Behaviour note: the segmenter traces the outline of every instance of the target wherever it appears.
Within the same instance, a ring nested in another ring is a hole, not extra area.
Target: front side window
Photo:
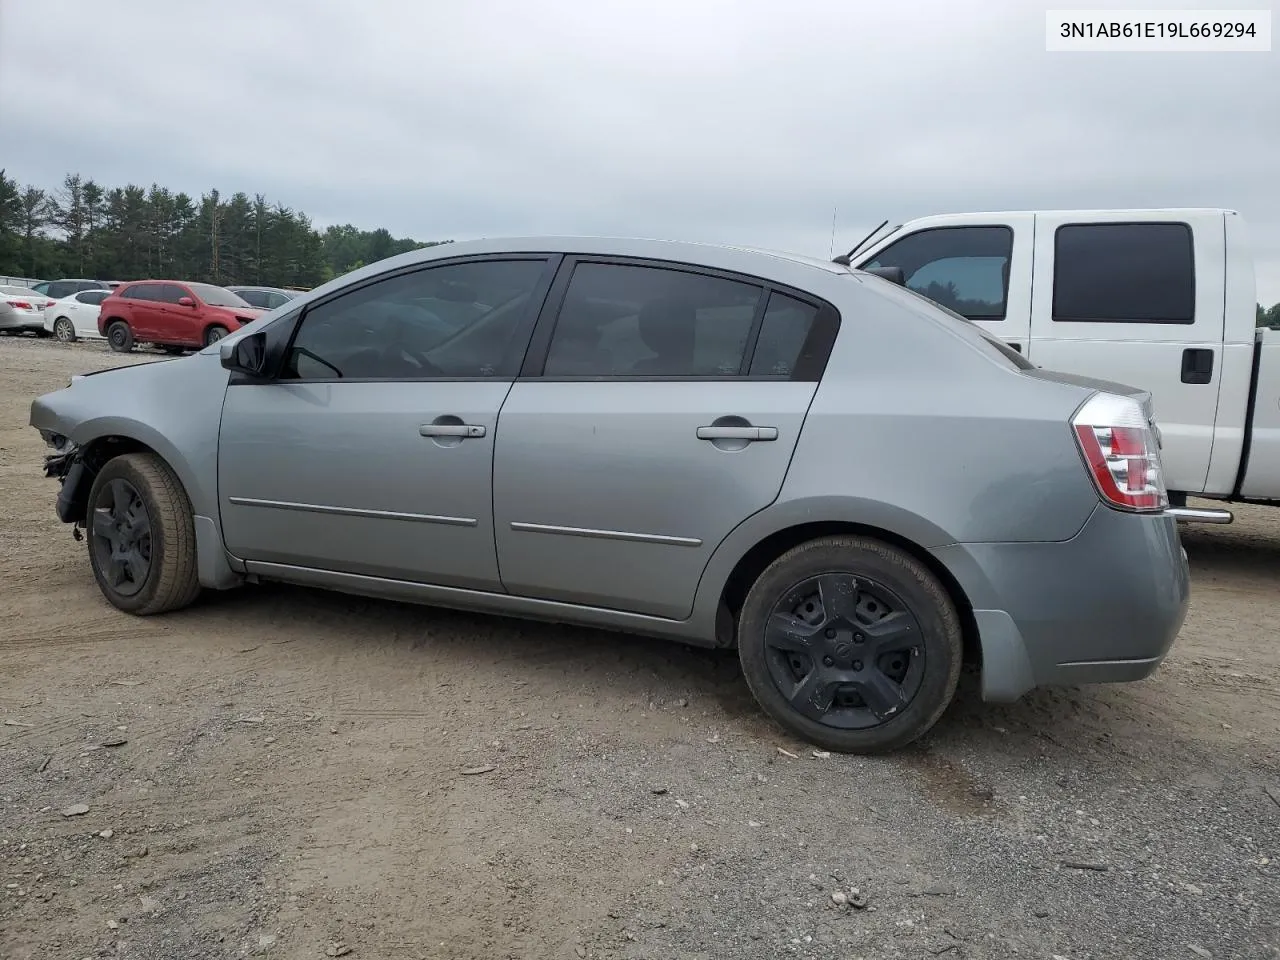
[[[190,294],[183,288],[173,284],[165,284],[156,286],[157,294],[156,299],[162,302],[176,305],[182,297],[190,297]]]
[[[753,321],[763,291],[761,286],[669,268],[581,262],[576,266],[555,325],[543,373],[547,377],[669,377],[734,376],[740,374]]]
[[[288,355],[282,376],[297,379],[408,379],[513,377],[527,345],[530,302],[547,265],[543,259],[464,262],[430,267],[375,282],[306,310]]]
[[[1195,318],[1194,266],[1193,239],[1190,227],[1182,223],[1143,223],[1065,224],[1056,231],[1054,249],[1053,321],[1065,322],[1126,322],[1192,324]]]
[[[868,267],[900,267],[909,288],[971,320],[1002,320],[1006,316],[1008,275],[1013,243],[1013,230],[1006,226],[965,226],[924,229],[901,238],[861,266]]]
[[[78,288],[73,282],[63,281],[57,281],[50,284],[48,292],[48,296],[53,299],[61,299],[76,292]]]
[[[261,308],[268,306],[268,294],[262,291],[250,290],[235,291],[238,296],[251,306]]]

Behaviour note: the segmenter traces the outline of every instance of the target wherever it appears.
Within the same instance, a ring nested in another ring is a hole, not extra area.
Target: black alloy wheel
[[[860,536],[832,536],[805,542],[784,553],[761,573],[749,591],[738,618],[738,651],[747,683],[764,710],[783,727],[815,745],[845,753],[874,753],[895,750],[919,738],[937,722],[954,696],[962,661],[963,643],[959,616],[950,595],[932,572],[912,554],[877,539]]]
[[[142,497],[134,485],[124,478],[113,478],[102,487],[94,504],[90,526],[90,538],[96,564],[108,586],[122,597],[133,597],[145,586],[152,569],[151,519]]]

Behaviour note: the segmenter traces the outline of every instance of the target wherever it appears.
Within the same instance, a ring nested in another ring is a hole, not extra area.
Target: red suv
[[[129,352],[136,344],[151,343],[172,352],[207,346],[261,315],[263,311],[253,307],[237,295],[221,287],[202,283],[150,280],[121,285],[102,301],[97,327],[114,351]]]

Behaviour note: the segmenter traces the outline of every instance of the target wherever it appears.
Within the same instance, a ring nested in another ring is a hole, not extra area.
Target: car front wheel
[[[175,473],[161,458],[151,453],[132,453],[113,458],[98,473],[91,488],[86,522],[91,566],[102,593],[118,609],[140,615],[151,615],[179,609],[192,603],[199,592],[193,517],[190,503]]]
[[[127,323],[120,319],[111,323],[106,330],[106,337],[111,350],[118,352],[130,352],[134,346],[134,339],[131,331]]]
[[[747,683],[764,710],[785,729],[818,746],[843,753],[878,753],[898,749],[919,738],[937,722],[955,695],[962,659],[962,633],[956,608],[939,580],[913,556],[879,540],[858,536],[836,536],[809,541],[792,549],[768,566],[749,591],[738,621],[739,654]]]

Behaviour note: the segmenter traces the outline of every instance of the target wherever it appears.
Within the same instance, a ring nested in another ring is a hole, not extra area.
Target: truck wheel
[[[227,336],[229,332],[226,328],[219,325],[214,325],[209,328],[205,336],[205,345],[208,346],[218,341]]]
[[[857,535],[820,538],[797,546],[773,562],[752,585],[738,620],[739,653],[746,681],[762,708],[785,729],[823,748],[844,753],[870,754],[899,749],[920,737],[936,723],[954,697],[962,661],[962,638],[959,617],[946,591],[931,572],[911,555],[878,540]]]
[[[134,339],[131,331],[126,321],[118,320],[109,324],[106,330],[106,336],[110,347],[113,351],[125,353],[132,351],[134,344]]]
[[[200,590],[197,574],[194,526],[191,506],[178,478],[161,458],[151,453],[130,453],[111,459],[97,475],[90,490],[87,515],[90,564],[103,595],[118,609],[139,615],[151,615],[179,609],[194,601]]]

